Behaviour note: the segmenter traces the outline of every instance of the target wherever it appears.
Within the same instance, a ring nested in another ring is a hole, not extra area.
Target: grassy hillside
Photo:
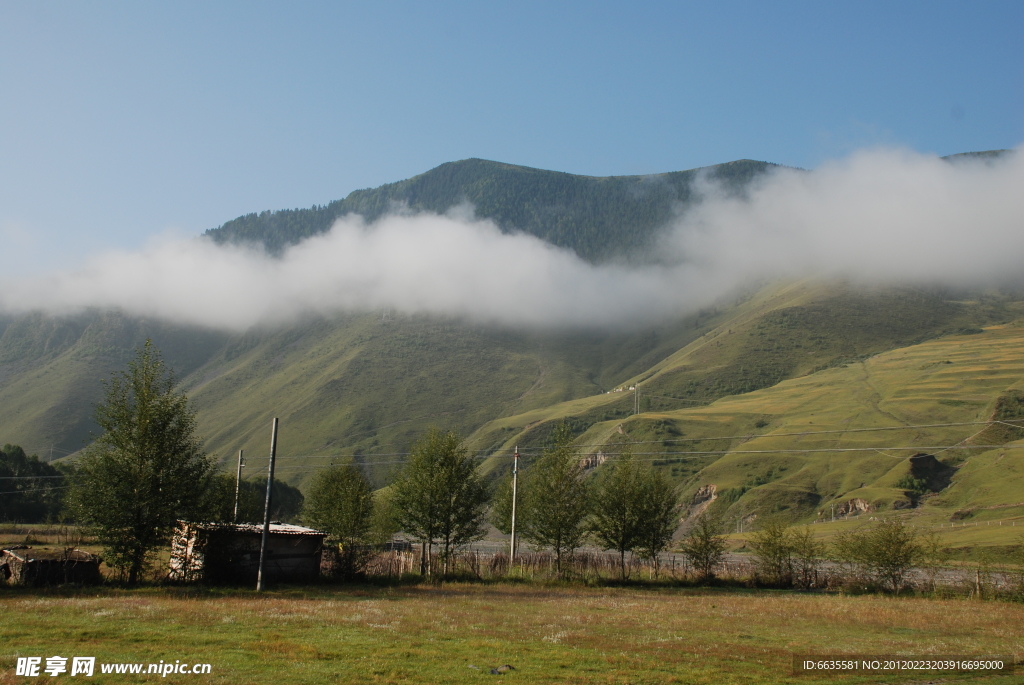
[[[906,288],[869,291],[833,283],[804,281],[769,286],[726,307],[706,311],[694,319],[699,337],[652,366],[622,382],[620,389],[639,384],[639,407],[645,412],[663,412],[708,404],[717,399],[770,387],[780,382],[863,359],[880,352],[955,333],[981,332],[980,326],[1011,320],[1019,314],[1020,302],[1012,297],[991,294],[971,300],[952,299],[958,295]],[[521,445],[537,446],[546,433],[545,423],[569,417],[580,431],[597,423],[631,416],[634,404],[632,391],[605,394],[503,420],[482,429],[474,438],[475,444],[492,448],[518,440]]]
[[[36,314],[0,320],[0,427],[1,441],[17,443],[45,458],[61,456],[82,448],[95,428],[92,418],[94,404],[103,397],[102,382],[109,378],[112,371],[123,369],[138,347],[149,337],[164,351],[165,360],[182,378],[205,363],[213,352],[223,345],[228,336],[217,332],[127,317],[114,313],[90,312],[76,316],[54,317]]]
[[[758,518],[778,515],[793,521],[813,521],[850,508],[850,502],[862,501],[873,512],[899,512],[913,516],[916,525],[935,528],[956,521],[981,521],[976,531],[960,530],[990,542],[1015,542],[1024,532],[1012,520],[1024,521],[1024,431],[1004,425],[992,429],[976,423],[992,419],[1021,420],[1024,382],[1024,320],[988,327],[982,332],[956,333],[843,363],[754,392],[722,398],[706,406],[669,410],[649,410],[638,415],[587,423],[600,408],[615,406],[603,396],[502,419],[482,428],[473,438],[478,445],[506,432],[507,444],[529,444],[531,435],[546,423],[569,417],[584,431],[579,439],[589,452],[615,454],[626,444],[677,480],[682,501],[690,504],[699,490],[714,486],[716,497],[712,505],[731,527],[748,526]],[[1003,302],[995,309],[1021,313],[1020,302]],[[909,458],[921,452],[938,458],[919,465]],[[927,483],[920,493],[909,487],[908,476]],[[684,358],[708,344],[702,340],[679,354]],[[504,460],[489,466],[504,469]]]
[[[266,458],[269,420],[276,414],[282,421],[280,442],[283,458],[281,475],[301,484],[315,466],[331,460],[305,457],[363,453],[371,474],[381,484],[392,469],[393,453],[404,451],[427,426],[436,424],[468,433],[495,418],[597,393],[692,340],[697,332],[688,321],[628,334],[602,335],[525,333],[424,317],[398,317],[386,321],[368,315],[316,321],[286,330],[243,336],[186,379],[185,386],[200,410],[201,426],[209,448],[222,456],[243,448],[260,459]]]
[[[47,456],[51,443],[57,456],[80,449],[92,429],[92,407],[102,396],[102,382],[125,365],[146,337],[152,336],[199,410],[200,428],[210,451],[227,460],[242,448],[253,458],[266,458],[268,452],[266,428],[272,415],[282,418],[281,453],[287,460],[303,455],[341,455],[359,451],[374,454],[403,451],[427,425],[438,424],[468,433],[494,418],[601,392],[674,352],[698,335],[691,319],[627,333],[542,333],[483,327],[459,321],[422,317],[341,316],[331,319],[314,319],[286,328],[255,329],[239,335],[180,329],[114,315],[89,314],[66,319],[34,315],[8,320],[0,338],[0,436]],[[281,472],[301,483],[308,469],[288,469]],[[382,478],[388,469],[379,467],[373,474]]]
[[[702,173],[736,192],[775,164],[742,160],[701,169],[642,176],[590,177],[475,159],[447,163],[412,178],[373,189],[359,190],[325,206],[244,215],[206,233],[217,242],[256,242],[274,252],[329,229],[337,218],[354,212],[371,221],[399,207],[441,213],[463,203],[472,203],[478,217],[492,220],[505,231],[524,231],[559,246],[570,248],[586,260],[601,261],[636,254],[645,249],[656,230],[672,219],[693,197],[693,182]]]

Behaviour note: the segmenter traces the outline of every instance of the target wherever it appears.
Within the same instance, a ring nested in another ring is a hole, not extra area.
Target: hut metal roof
[[[215,531],[232,531],[246,533],[262,533],[264,525],[258,524],[202,523],[178,522],[198,530]],[[302,535],[325,536],[326,532],[315,529],[296,525],[277,522],[272,522],[269,526],[269,533],[275,535]]]

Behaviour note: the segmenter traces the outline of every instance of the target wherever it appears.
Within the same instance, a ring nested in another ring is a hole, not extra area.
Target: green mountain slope
[[[475,159],[446,163],[410,179],[372,189],[354,191],[345,198],[324,206],[244,215],[206,233],[217,242],[255,242],[275,253],[308,237],[327,231],[337,218],[355,212],[370,222],[397,208],[443,213],[461,204],[472,203],[478,218],[493,220],[503,231],[520,231],[535,235],[557,246],[570,248],[586,260],[601,261],[639,254],[657,230],[694,199],[694,182],[701,173],[737,193],[754,178],[777,165],[747,159],[700,169],[643,176],[589,177]]]
[[[632,415],[633,393],[596,396],[501,419],[481,427],[470,439],[475,446],[520,446],[528,464],[551,424],[567,419],[581,434],[578,441],[592,454],[615,454],[626,444],[678,482],[681,500],[698,508],[714,492],[712,503],[730,527],[748,525],[759,517],[778,516],[797,522],[830,517],[833,508],[842,513],[901,511],[912,516],[918,525],[934,527],[967,517],[981,521],[1020,518],[1024,525],[1024,430],[1003,425],[990,428],[974,423],[995,419],[1020,421],[1024,414],[1024,307],[1020,299],[995,299],[946,303],[959,313],[946,323],[959,324],[969,319],[1014,318],[1011,324],[975,327],[856,358],[752,392],[725,396],[707,405],[674,408],[652,407]],[[682,367],[703,357],[718,337],[747,335],[793,307],[793,301],[769,298],[724,320],[709,333],[639,378],[657,379],[660,372]],[[807,283],[784,287],[808,312],[822,311]],[[507,470],[507,456],[491,458],[485,466],[495,472]],[[876,345],[888,343],[886,318],[882,315]],[[771,303],[786,305],[742,320]],[[817,295],[835,307],[835,290]],[[1001,543],[1021,530],[1003,529]],[[909,459],[919,453],[933,454],[938,459]],[[640,382],[640,398],[652,386]],[[1007,444],[995,450],[983,446]]]
[[[164,352],[166,360],[181,379],[204,364],[229,336],[223,333],[127,317],[114,313],[88,312],[80,315],[53,317],[36,313],[13,318],[0,318],[0,433],[43,457],[64,455],[82,448],[94,433],[93,407],[103,396],[102,384],[114,370],[121,370],[134,355],[134,350],[150,337]]]
[[[871,291],[834,283],[802,281],[768,286],[740,303],[706,312],[695,320],[700,337],[637,375],[624,379],[621,387],[639,385],[639,407],[645,411],[669,411],[770,387],[784,380],[802,376],[936,337],[968,331],[980,331],[980,326],[1005,322],[1018,316],[1020,301],[1014,297],[991,294],[963,301],[953,294],[908,288],[888,288]],[[551,422],[570,418],[581,431],[600,421],[629,416],[634,412],[633,392],[614,392],[505,419],[483,429],[473,438],[479,446],[495,447],[500,435],[505,448],[514,440],[533,447],[547,434]]]
[[[687,322],[625,335],[588,336],[522,333],[424,317],[400,317],[386,321],[368,315],[313,322],[284,331],[244,336],[186,379],[184,386],[200,409],[201,425],[210,449],[225,454],[241,448],[265,458],[266,427],[274,414],[282,418],[280,445],[290,461],[281,474],[302,483],[310,467],[325,460],[299,460],[302,455],[389,454],[402,451],[429,425],[438,424],[468,433],[494,418],[598,392],[619,378],[640,369],[644,358],[658,359],[692,339],[696,332]],[[370,468],[380,484],[390,469],[387,464]],[[381,457],[367,457],[375,464]]]
[[[91,314],[69,319],[31,315],[8,321],[0,340],[0,434],[41,453],[54,444],[58,456],[81,448],[93,427],[92,407],[102,396],[102,383],[113,370],[121,369],[146,337],[152,337],[199,410],[200,428],[211,451],[228,460],[239,448],[265,459],[267,451],[265,429],[273,415],[282,418],[282,455],[388,453],[404,450],[425,427],[436,423],[468,433],[497,417],[600,392],[674,352],[698,335],[692,320],[683,320],[628,333],[542,333],[483,327],[459,321],[422,317],[341,316],[331,319],[313,319],[285,328],[259,328],[233,335],[175,328],[112,314]],[[309,474],[293,472],[295,483]],[[376,469],[382,478],[388,469]]]

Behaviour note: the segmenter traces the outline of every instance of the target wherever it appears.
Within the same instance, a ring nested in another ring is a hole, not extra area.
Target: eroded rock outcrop
[[[869,512],[873,509],[869,502],[861,498],[854,498],[844,503],[837,509],[836,513],[841,516],[852,515]]]
[[[713,501],[717,499],[717,486],[714,484],[706,484],[699,488],[692,499],[687,518],[691,519],[699,516],[706,511]]]

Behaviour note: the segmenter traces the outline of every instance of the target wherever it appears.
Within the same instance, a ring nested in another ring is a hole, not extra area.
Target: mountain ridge
[[[462,204],[471,204],[478,219],[493,220],[505,232],[521,231],[574,251],[581,257],[595,263],[642,255],[656,232],[696,199],[693,186],[696,179],[703,176],[719,183],[730,192],[739,192],[755,178],[781,165],[744,159],[690,170],[645,175],[592,177],[473,158],[443,164],[410,178],[369,189],[355,190],[343,199],[313,208],[258,212],[238,217],[204,233],[217,243],[257,243],[275,255],[306,238],[328,231],[338,218],[357,213],[369,223],[394,210],[425,211],[442,214]]]

